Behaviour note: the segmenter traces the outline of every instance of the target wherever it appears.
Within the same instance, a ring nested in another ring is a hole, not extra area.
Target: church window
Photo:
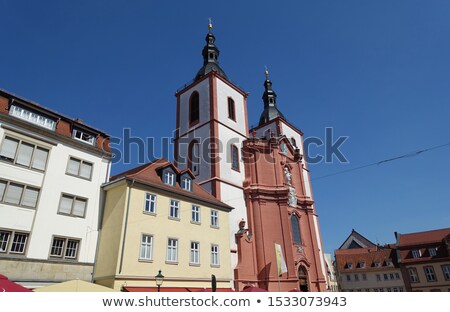
[[[231,167],[234,171],[235,170],[239,171],[239,152],[238,148],[235,145],[231,145],[231,161],[232,159],[231,165]]]
[[[189,159],[188,160],[188,166],[194,175],[198,175],[199,173],[200,154],[199,145],[198,141],[195,140],[190,143],[188,154]]]
[[[301,244],[301,236],[300,232],[299,219],[296,214],[292,214],[291,218],[292,234],[293,242],[296,244]]]
[[[189,122],[190,124],[194,124],[198,122],[199,120],[199,111],[200,113],[199,104],[199,93],[196,91],[194,91],[191,96],[190,98],[189,105]]]
[[[228,100],[228,118],[234,120],[232,121],[236,121],[235,112],[235,103],[233,99],[229,97]]]

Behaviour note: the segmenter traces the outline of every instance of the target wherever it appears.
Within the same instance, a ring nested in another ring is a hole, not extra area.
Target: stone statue
[[[289,187],[288,204],[291,207],[297,207],[297,202],[296,191],[294,187]]]
[[[291,185],[292,181],[292,175],[287,167],[285,167],[284,170],[286,183],[289,185]]]

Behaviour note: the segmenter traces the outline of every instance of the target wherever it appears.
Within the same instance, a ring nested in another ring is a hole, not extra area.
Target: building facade
[[[408,291],[441,291],[450,292],[450,228],[434,230],[429,231],[405,234],[395,233],[397,253],[401,270],[406,283],[406,287]]]
[[[117,290],[132,291],[156,291],[155,278],[160,269],[165,278],[160,291],[194,291],[212,287],[212,276],[214,275],[218,291],[230,289],[230,280],[231,270],[229,252],[229,214],[232,208],[218,200],[195,183],[195,177],[189,169],[180,170],[163,158],[153,162],[112,177],[110,182],[103,186],[105,193],[105,202],[98,254],[94,276],[94,282]]]
[[[390,245],[382,246],[376,245],[354,230],[339,249],[335,250],[336,268],[337,277],[340,291],[359,292],[402,292],[406,290],[405,283],[399,266],[397,262],[396,251],[394,247]]]
[[[210,23],[203,52],[203,64],[193,80],[176,93],[177,101],[177,113],[175,141],[175,164],[182,169],[189,168],[202,186],[218,199],[235,208],[230,215],[230,239],[231,265],[234,270],[233,285],[236,290],[241,290],[246,286],[253,285],[273,291],[298,288],[304,291],[324,291],[327,287],[327,274],[317,214],[314,204],[307,165],[303,156],[302,133],[285,119],[276,106],[276,95],[266,72],[264,97],[264,108],[258,127],[249,130],[246,104],[247,93],[231,82],[219,64],[219,53]],[[274,243],[279,244],[287,262],[287,271],[280,276],[277,269]]]
[[[0,91],[0,271],[10,279],[31,288],[43,286],[72,279],[91,281],[96,252],[99,225],[100,185],[109,179],[111,159],[108,134],[86,125],[79,119],[72,119],[48,109],[38,104],[4,91]]]

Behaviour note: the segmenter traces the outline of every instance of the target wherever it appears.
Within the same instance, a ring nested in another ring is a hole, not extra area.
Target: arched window
[[[234,100],[230,97],[228,99],[228,118],[233,119],[231,120],[236,121],[235,112],[235,104]]]
[[[292,214],[291,216],[291,220],[292,234],[293,242],[296,244],[301,244],[301,238],[299,222],[300,221],[296,214]]]
[[[189,102],[189,123],[192,124],[197,123],[199,120],[199,111],[200,113],[199,104],[199,93],[196,91],[195,91],[191,94]]]
[[[235,170],[239,171],[239,151],[237,146],[233,145],[231,145],[231,167],[234,171]]]
[[[298,271],[298,275],[300,291],[304,292],[308,292],[309,291],[308,282],[308,277],[306,268],[303,266],[299,266]]]
[[[200,153],[199,142],[196,140],[194,140],[190,142],[188,152],[188,165],[189,169],[193,172],[194,175],[198,175],[199,173],[200,157]]]

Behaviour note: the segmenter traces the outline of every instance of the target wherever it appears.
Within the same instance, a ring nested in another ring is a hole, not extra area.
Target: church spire
[[[272,88],[272,83],[269,77],[269,73],[267,67],[265,67],[265,74],[266,78],[264,84],[265,90],[262,97],[264,104],[264,110],[261,115],[259,125],[262,125],[278,117],[284,118],[283,114],[278,110],[276,102],[277,95]]]
[[[215,37],[212,31],[213,26],[211,18],[209,18],[208,31],[205,39],[206,43],[202,51],[203,59],[203,66],[198,72],[194,79],[195,81],[199,79],[207,74],[212,71],[216,72],[224,78],[228,79],[224,71],[220,68],[218,59],[220,53],[219,49],[215,46]]]

